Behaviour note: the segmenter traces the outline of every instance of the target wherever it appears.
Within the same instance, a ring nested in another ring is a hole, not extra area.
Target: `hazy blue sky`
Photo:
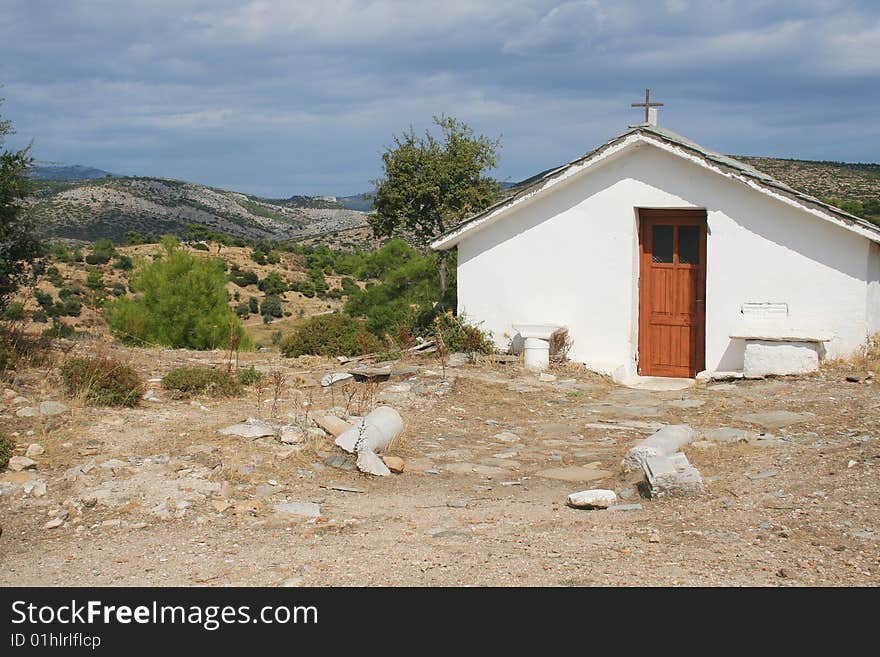
[[[577,157],[641,119],[631,107],[649,85],[662,102],[660,124],[723,153],[880,162],[880,2],[816,1],[517,2],[444,0],[436,2],[153,0],[138,2],[90,0],[1,0],[0,9],[0,95],[6,98],[0,114],[13,121],[18,133],[6,143],[17,146],[33,139],[36,158],[91,165],[117,173],[174,177],[267,196],[302,194],[351,194],[367,190],[380,172],[379,154],[395,134],[411,125],[424,130],[434,114],[446,113],[469,122],[477,131],[503,140],[498,177],[514,181]]]

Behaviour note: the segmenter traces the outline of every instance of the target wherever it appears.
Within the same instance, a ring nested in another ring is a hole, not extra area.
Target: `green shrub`
[[[235,314],[239,317],[246,319],[249,317],[250,311],[248,304],[244,303],[238,303],[235,309]]]
[[[106,264],[110,259],[111,255],[106,252],[94,252],[86,255],[85,258],[85,262],[90,265],[99,265]]]
[[[64,315],[74,317],[78,317],[81,313],[82,303],[79,297],[75,296],[71,296],[65,299],[62,306]]]
[[[14,453],[15,441],[3,432],[0,432],[0,469],[4,468]]]
[[[268,295],[276,295],[284,293],[288,288],[286,283],[277,272],[272,272],[259,282],[258,288]]]
[[[124,240],[126,245],[138,245],[144,243],[144,240],[142,236],[138,231],[130,230],[125,232],[124,236]]]
[[[108,306],[109,326],[123,342],[138,344],[157,344],[169,347],[201,349],[227,348],[231,337],[236,336],[240,349],[249,349],[251,344],[240,320],[228,306],[228,295],[225,287],[226,277],[221,261],[193,255],[178,247],[176,240],[164,238],[165,254],[151,262],[140,264],[132,277],[130,287],[137,293],[134,299],[121,297],[110,302]]]
[[[91,404],[106,406],[134,406],[140,401],[144,386],[139,376],[132,367],[112,358],[106,357],[73,357],[64,362],[60,369],[68,394],[75,397],[82,396]]]
[[[25,314],[23,304],[19,302],[13,302],[8,305],[3,313],[3,319],[11,321],[16,321],[24,319]]]
[[[114,282],[111,289],[111,293],[115,296],[118,297],[125,296],[126,288],[124,284],[120,282]]]
[[[36,310],[31,312],[31,320],[36,323],[44,323],[48,322],[48,316],[46,312],[42,310]]]
[[[237,380],[243,385],[248,386],[258,383],[263,378],[263,374],[252,365],[248,368],[240,369],[237,370],[236,375]]]
[[[477,352],[487,354],[492,353],[494,349],[494,343],[491,339],[491,334],[483,331],[477,326],[469,324],[465,316],[456,316],[450,311],[437,316],[434,321],[435,332],[441,331],[447,352],[464,352],[468,353]]]
[[[423,255],[400,241],[391,241],[372,255],[369,264],[381,275],[379,284],[367,285],[363,291],[350,296],[345,306],[345,311],[353,316],[365,318],[368,329],[377,336],[392,335],[403,327],[417,333],[429,330],[436,312],[435,307],[440,299],[438,266],[435,254]],[[450,289],[455,287],[454,277],[455,265],[450,263]],[[454,307],[454,303],[449,299],[446,307]]]
[[[248,301],[248,308],[250,312],[255,314],[259,312],[258,298],[251,296]]]
[[[244,287],[258,284],[259,279],[256,273],[248,270],[240,270],[234,267],[230,270],[229,280],[240,287]]]
[[[282,332],[279,330],[271,332],[271,342],[273,346],[277,346],[280,343],[283,336]],[[285,312],[285,316],[289,315]]]
[[[209,247],[203,242],[197,242],[193,244],[192,243],[192,247],[197,250],[204,251],[209,251]]]
[[[203,393],[215,397],[228,397],[242,394],[242,384],[237,377],[225,370],[195,367],[181,367],[170,371],[162,380],[163,387],[170,390],[175,390],[186,393]]]
[[[114,269],[125,270],[131,270],[133,267],[133,263],[132,258],[128,256],[123,254],[119,254],[115,259],[112,265]]]
[[[264,299],[261,305],[260,312],[264,317],[268,316],[278,318],[283,316],[280,297],[271,295]]]
[[[96,271],[88,271],[87,277],[86,286],[94,290],[100,290],[104,288],[103,276],[100,271],[94,270]]]
[[[52,284],[56,287],[60,288],[64,286],[64,281],[60,274],[59,269],[55,266],[51,266],[46,269],[46,274]]]
[[[313,317],[307,320],[284,339],[281,344],[281,351],[285,357],[297,357],[306,354],[328,356],[336,356],[340,355],[351,356],[377,351],[381,346],[379,340],[367,331],[363,321],[341,314],[328,314]]]

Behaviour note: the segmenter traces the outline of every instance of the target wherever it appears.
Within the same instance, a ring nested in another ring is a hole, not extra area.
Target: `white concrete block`
[[[814,342],[802,342],[747,340],[745,349],[743,373],[745,378],[758,378],[769,375],[786,375],[803,374],[817,371],[819,366],[819,344]]]

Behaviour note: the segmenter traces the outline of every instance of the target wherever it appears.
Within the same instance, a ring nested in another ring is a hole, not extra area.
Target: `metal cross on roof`
[[[650,108],[655,107],[661,107],[665,104],[661,102],[650,102],[650,89],[646,88],[645,93],[645,101],[642,103],[632,103],[631,106],[634,107],[644,107],[645,117],[645,123],[649,123],[650,119],[649,114]]]

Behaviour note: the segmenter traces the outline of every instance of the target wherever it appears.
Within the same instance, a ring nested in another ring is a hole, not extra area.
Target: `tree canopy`
[[[423,249],[435,238],[469,215],[484,209],[495,201],[501,187],[499,182],[485,173],[495,168],[500,139],[493,140],[481,135],[476,136],[467,124],[452,117],[434,116],[434,123],[441,131],[437,138],[428,129],[420,137],[413,129],[393,138],[395,143],[382,154],[384,176],[376,181],[375,215],[369,220],[373,231],[378,237],[401,237]],[[439,256],[441,294],[446,292],[446,252]]]
[[[442,133],[439,139],[428,130],[420,137],[412,129],[394,138],[394,145],[383,153],[384,176],[376,182],[375,215],[370,221],[376,235],[387,237],[400,236],[401,232],[418,246],[423,247],[458,221],[491,205],[495,200],[500,189],[500,183],[484,173],[496,167],[500,141],[474,135],[468,124],[451,117],[442,116],[433,118]]]
[[[0,311],[5,309],[11,297],[27,273],[26,264],[32,262],[42,254],[42,245],[36,235],[32,219],[25,209],[23,202],[30,190],[27,173],[33,159],[29,156],[29,147],[16,151],[3,150],[0,154]],[[13,132],[11,122],[0,118],[0,145],[3,144],[5,136]]]

